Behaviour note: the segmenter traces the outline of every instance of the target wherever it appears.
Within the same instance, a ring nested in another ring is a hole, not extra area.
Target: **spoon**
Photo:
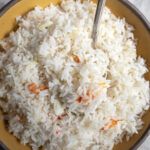
[[[96,11],[94,21],[92,34],[93,44],[94,48],[96,48],[97,34],[98,33],[97,29],[101,19],[104,8],[106,1],[107,0],[98,0]]]

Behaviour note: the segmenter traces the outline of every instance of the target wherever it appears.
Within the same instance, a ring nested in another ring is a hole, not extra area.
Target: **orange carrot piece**
[[[67,117],[67,113],[64,113],[64,114],[57,116],[57,120],[62,120],[66,115]]]
[[[42,91],[48,89],[48,87],[42,84],[39,86],[39,90]]]
[[[36,95],[40,93],[40,91],[42,91],[48,89],[48,87],[42,84],[38,87],[36,83],[32,83],[28,85],[28,88],[30,92],[36,94]]]
[[[116,120],[112,119],[111,121],[111,125],[110,123],[109,128],[111,128],[117,125],[118,121],[119,120]]]
[[[82,96],[78,97],[76,101],[79,103],[83,102],[82,101],[82,97],[80,97]]]
[[[88,90],[86,94],[88,95],[86,96],[92,97],[90,98],[95,99],[96,96],[94,94],[91,90]]]
[[[37,87],[38,86],[34,83],[32,83],[28,85],[28,88],[30,92],[35,94],[39,94],[40,91],[39,90]]]
[[[105,125],[102,129],[103,130],[107,130],[116,126],[119,120],[111,119],[111,121]]]
[[[76,55],[71,55],[73,56],[73,59],[76,63],[80,63],[80,60],[78,56]]]

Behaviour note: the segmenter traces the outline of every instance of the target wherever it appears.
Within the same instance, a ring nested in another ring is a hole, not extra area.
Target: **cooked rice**
[[[1,46],[4,50],[0,55],[0,98],[1,96],[0,105],[4,112],[8,114],[9,131],[13,133],[24,144],[29,144],[35,150],[42,146],[47,150],[111,150],[115,144],[121,141],[124,134],[128,138],[139,131],[142,127],[143,123],[141,119],[141,114],[149,108],[149,82],[144,79],[143,75],[148,71],[142,58],[137,56],[136,51],[136,41],[133,34],[133,27],[126,23],[125,19],[121,19],[113,15],[109,9],[105,8],[99,31],[96,49],[93,49],[91,35],[93,22],[96,6],[92,1],[84,1],[84,2],[68,0],[62,2],[60,6],[50,6],[44,9],[37,7],[25,16],[16,18],[19,25],[18,31],[10,33],[9,37],[0,41]]]

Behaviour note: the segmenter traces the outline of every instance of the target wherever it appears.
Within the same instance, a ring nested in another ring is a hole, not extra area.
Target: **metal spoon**
[[[97,35],[98,31],[97,29],[100,22],[101,17],[103,12],[106,1],[107,0],[98,0],[96,11],[94,21],[92,34],[93,44],[94,48],[96,48]]]

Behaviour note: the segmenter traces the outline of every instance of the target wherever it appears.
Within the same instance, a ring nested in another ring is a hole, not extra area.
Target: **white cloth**
[[[140,10],[146,17],[149,21],[150,23],[150,0],[128,0],[131,2],[136,5],[137,8],[140,9]],[[150,149],[149,148],[149,150],[150,150]]]
[[[0,9],[6,4],[11,0],[0,0]]]
[[[150,0],[128,0],[131,2],[139,9],[140,9],[140,10],[146,17],[149,21],[150,23]],[[145,142],[137,149],[140,150],[150,150],[150,136],[145,140]],[[5,4],[11,0],[0,0],[0,9],[4,3]],[[150,133],[148,134],[150,135]]]

